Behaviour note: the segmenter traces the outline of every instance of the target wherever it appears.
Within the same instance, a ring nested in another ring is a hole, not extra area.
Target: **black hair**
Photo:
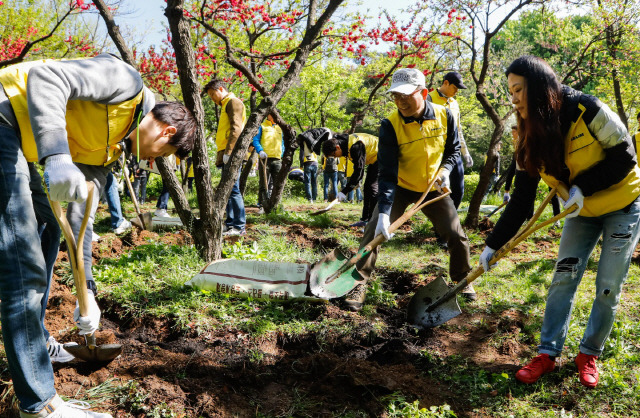
[[[176,155],[182,159],[186,158],[193,148],[196,134],[198,127],[196,120],[189,110],[181,103],[176,101],[161,101],[156,103],[155,107],[150,112],[156,121],[168,125],[174,126],[176,130],[175,134],[170,137],[169,144],[177,148]]]
[[[513,130],[517,130],[518,128],[518,126],[516,125],[512,125],[511,128]]]
[[[564,136],[561,129],[560,112],[563,100],[562,86],[553,70],[545,60],[531,55],[525,55],[513,61],[505,72],[505,76],[512,74],[524,77],[526,81],[525,92],[527,111],[527,119],[523,119],[518,112],[518,139],[514,154],[517,162],[522,167],[532,176],[537,175],[543,169],[548,174],[558,178],[563,175],[564,161]]]
[[[222,87],[226,90],[228,90],[227,85],[227,83],[222,80],[218,79],[212,79],[203,87],[203,91],[202,93],[203,95],[207,94],[208,90],[217,90],[221,87]]]
[[[338,140],[335,136],[331,139],[327,140],[323,142],[322,147],[322,152],[323,152],[325,156],[332,156],[336,151],[338,147]]]
[[[640,119],[640,111],[637,115],[636,119]]]

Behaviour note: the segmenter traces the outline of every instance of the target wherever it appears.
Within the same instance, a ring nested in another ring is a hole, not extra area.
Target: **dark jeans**
[[[331,187],[335,196],[337,196],[338,190],[338,176],[337,172],[329,173],[323,171],[324,185],[324,200],[329,200],[329,191]]]
[[[263,205],[270,198],[273,188],[273,181],[274,177],[278,174],[281,168],[282,164],[281,160],[277,158],[268,158],[266,161],[267,182],[268,189],[265,188],[265,181],[264,177],[265,165],[265,160],[260,159],[258,164],[259,184],[259,203]]]
[[[367,172],[363,187],[363,208],[361,220],[364,221],[368,221],[373,213],[374,209],[377,204],[378,190],[378,163],[367,165]]]
[[[432,223],[439,234],[448,244],[450,254],[449,271],[452,281],[456,282],[464,279],[471,269],[468,238],[461,226],[457,212],[450,197],[448,196],[423,208],[422,211]],[[390,220],[391,224],[401,216],[409,205],[417,201],[422,194],[397,186],[390,214]],[[363,276],[368,279],[375,266],[375,264],[380,247],[376,247],[369,255],[362,258],[356,266]],[[360,249],[373,240],[378,220],[378,206],[376,205],[373,213],[365,228],[364,234],[360,244]],[[439,192],[432,192],[427,195],[426,200],[432,199],[438,196]]]
[[[246,219],[244,203],[242,194],[240,193],[239,182],[239,177],[243,167],[240,167],[226,207],[227,217],[225,223],[226,226],[241,230],[245,229]],[[224,174],[226,165],[223,165],[222,170],[223,176]]]
[[[463,160],[461,156],[457,160],[456,164],[453,168],[453,170],[450,174],[450,180],[451,194],[450,196],[454,203],[455,208],[458,209],[460,205],[464,195],[464,169]]]
[[[317,177],[318,167],[317,163],[313,162],[304,163],[304,181],[306,196],[307,200],[311,200],[315,201],[317,198]]]
[[[138,200],[139,204],[144,204],[146,200],[146,190],[148,178],[148,174],[144,176],[134,176],[134,181],[132,186],[136,195],[136,199]]]
[[[168,203],[170,195],[167,187],[163,180],[163,187],[160,195],[158,199],[156,207],[159,209],[165,209],[165,211],[168,207]]]

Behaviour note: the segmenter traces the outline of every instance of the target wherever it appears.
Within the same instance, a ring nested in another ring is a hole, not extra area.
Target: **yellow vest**
[[[598,140],[592,136],[582,117],[586,109],[582,104],[578,104],[581,113],[577,121],[573,122],[565,139],[565,162],[570,171],[570,184],[576,176],[589,169],[597,163],[605,158],[605,152]],[[584,205],[579,216],[590,217],[595,217],[621,209],[633,202],[640,193],[640,168],[636,165],[632,171],[620,182],[606,189],[584,198]],[[542,179],[550,186],[554,187],[558,184],[558,180],[552,176],[546,174],[541,170]]]
[[[303,163],[304,162],[314,161],[317,162],[317,156],[313,151],[308,157],[306,156],[305,155]]]
[[[640,130],[639,132],[635,134],[634,139],[635,141],[636,151],[637,153],[640,149]],[[639,162],[640,164],[640,161]]]
[[[219,122],[218,127],[216,134],[216,143],[218,152],[226,150],[228,139],[230,132],[230,122],[229,117],[226,111],[226,107],[228,103],[232,98],[237,98],[234,94],[230,92],[221,102],[221,110]],[[242,123],[243,123],[243,128],[246,121],[246,109],[243,104],[244,111]]]
[[[120,103],[107,105],[91,101],[75,100],[68,100],[66,107],[66,130],[71,156],[74,162],[97,166],[109,164],[117,160],[122,152],[119,142],[123,140],[135,120],[136,114],[136,108],[143,100],[142,89],[134,98]],[[32,68],[55,60],[39,60],[10,66],[0,70],[0,82],[8,97],[16,117],[20,129],[23,152],[27,161],[32,162],[38,161],[37,149],[29,117],[26,97],[28,72]]]
[[[435,120],[424,120],[421,125],[415,121],[405,124],[402,115],[396,110],[388,119],[392,125],[396,134],[399,150],[398,185],[406,189],[422,193],[428,186],[440,167],[447,137],[447,119],[446,108],[437,104],[432,104],[435,114]]]
[[[269,158],[276,158],[280,159],[282,156],[282,129],[276,124],[272,124],[269,120],[265,120],[262,125],[262,135],[260,143]]]
[[[357,142],[361,142],[365,145],[366,155],[366,159],[365,164],[369,165],[377,162],[378,144],[378,137],[369,134],[361,133],[349,135],[348,146],[348,151]],[[349,152],[347,152],[348,159],[352,162],[352,159]]]

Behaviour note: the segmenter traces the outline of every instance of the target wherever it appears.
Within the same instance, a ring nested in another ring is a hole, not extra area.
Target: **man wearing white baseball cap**
[[[366,228],[359,248],[364,246],[381,232],[388,241],[392,237],[388,231],[389,225],[402,215],[407,207],[418,200],[436,174],[440,176],[440,185],[432,189],[425,199],[430,200],[440,194],[441,187],[449,187],[449,176],[460,154],[460,144],[458,139],[457,124],[451,112],[443,106],[428,102],[424,74],[416,69],[400,69],[393,74],[391,87],[387,92],[398,108],[387,118],[381,121],[378,152],[379,184],[378,203]],[[471,269],[468,239],[462,228],[452,198],[447,197],[425,207],[422,211],[433,224],[437,232],[447,241],[450,254],[449,274],[454,282],[462,280]],[[349,309],[356,311],[362,308],[366,293],[366,283],[357,286],[345,298],[344,304]],[[362,276],[368,279],[375,266],[379,246],[356,265]],[[462,291],[468,299],[476,299],[474,289],[470,286]]]

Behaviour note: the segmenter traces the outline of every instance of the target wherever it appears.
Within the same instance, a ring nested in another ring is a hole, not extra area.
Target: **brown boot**
[[[365,282],[354,287],[345,297],[343,301],[343,308],[354,312],[358,312],[362,309],[366,296],[367,283]]]

